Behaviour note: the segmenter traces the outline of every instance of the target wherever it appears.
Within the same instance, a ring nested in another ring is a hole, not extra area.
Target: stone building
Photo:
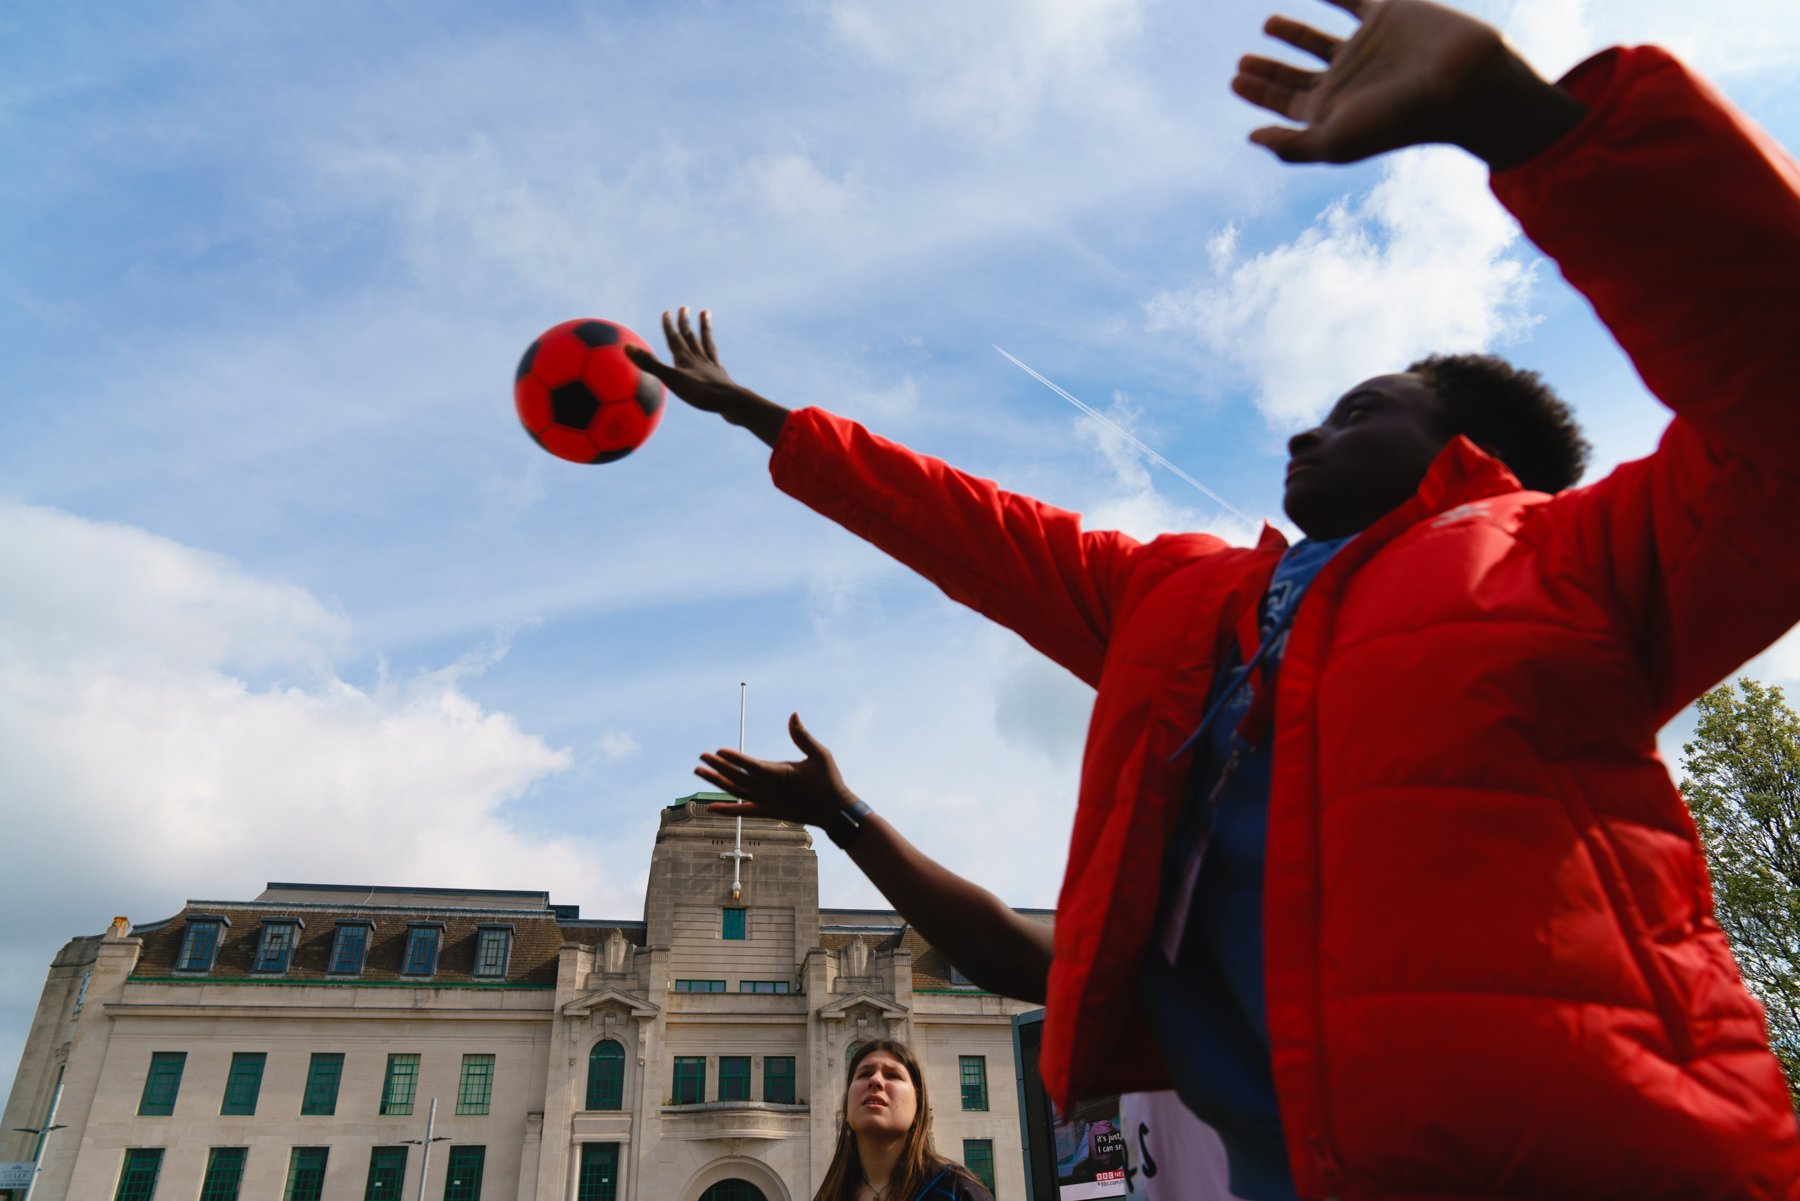
[[[588,920],[540,892],[273,883],[253,901],[189,901],[175,917],[71,940],[53,962],[4,1115],[0,1161],[40,1159],[33,1201],[327,1201],[427,1197],[459,1201],[807,1201],[822,1178],[834,1146],[848,1050],[871,1037],[895,1036],[913,1044],[924,1066],[938,1149],[990,1178],[1004,1201],[1025,1198],[1010,1026],[1021,1005],[975,989],[890,911],[820,909],[815,851],[802,826],[747,819],[740,849],[731,820],[706,813],[699,793],[662,811],[641,920]]]

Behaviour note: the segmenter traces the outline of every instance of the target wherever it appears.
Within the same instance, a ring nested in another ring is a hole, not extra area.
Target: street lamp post
[[[43,1154],[47,1148],[51,1132],[67,1127],[62,1124],[55,1124],[53,1120],[55,1115],[53,1107],[50,1119],[44,1127],[36,1128],[19,1127],[14,1130],[40,1136],[34,1159],[34,1167],[31,1179],[26,1187],[24,1196],[20,1201],[29,1201],[34,1189],[36,1180],[42,1169]]]
[[[449,1136],[441,1136],[433,1137],[437,1100],[435,1096],[430,1102],[426,1132],[423,1140],[414,1139],[402,1140],[405,1144],[422,1146],[422,1161],[417,1195],[418,1201],[424,1201],[432,1144],[439,1141],[450,1141]]]

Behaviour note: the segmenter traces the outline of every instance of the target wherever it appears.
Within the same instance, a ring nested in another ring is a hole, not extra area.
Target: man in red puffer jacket
[[[1333,0],[1363,22],[1347,42],[1277,17],[1267,31],[1327,64],[1316,73],[1247,57],[1233,86],[1246,99],[1299,123],[1252,136],[1287,161],[1354,161],[1406,145],[1451,141],[1490,163],[1495,193],[1598,313],[1675,416],[1656,452],[1580,489],[1578,440],[1533,378],[1482,358],[1435,359],[1355,386],[1319,427],[1293,438],[1284,507],[1308,539],[1291,549],[1270,529],[1252,549],[1193,534],[1140,543],[898,447],[817,408],[793,413],[736,385],[718,364],[709,326],[666,321],[674,364],[637,359],[683,398],[764,438],[777,485],[887,551],[1097,687],[1050,970],[1043,1074],[1060,1099],[1173,1085],[1225,1137],[1243,1195],[1359,1198],[1800,1198],[1800,1134],[1761,1019],[1715,922],[1698,836],[1654,746],[1663,723],[1800,619],[1800,169],[1715,94],[1658,49],[1610,50],[1551,86],[1485,25],[1422,0]]]

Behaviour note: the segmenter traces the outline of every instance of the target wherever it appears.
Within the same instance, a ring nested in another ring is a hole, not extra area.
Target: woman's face
[[[858,1062],[849,1087],[846,1104],[846,1118],[852,1130],[859,1135],[904,1135],[910,1128],[916,1115],[918,1103],[917,1093],[905,1065],[896,1057],[886,1051],[872,1051]]]

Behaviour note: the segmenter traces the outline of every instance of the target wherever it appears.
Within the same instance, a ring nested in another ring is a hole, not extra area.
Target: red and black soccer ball
[[[661,381],[642,371],[623,353],[626,345],[650,349],[638,335],[620,324],[588,318],[566,321],[547,330],[526,349],[517,369],[514,388],[517,413],[528,434],[546,451],[566,460],[587,464],[611,463],[631,453],[653,433],[661,418],[665,393]]]

